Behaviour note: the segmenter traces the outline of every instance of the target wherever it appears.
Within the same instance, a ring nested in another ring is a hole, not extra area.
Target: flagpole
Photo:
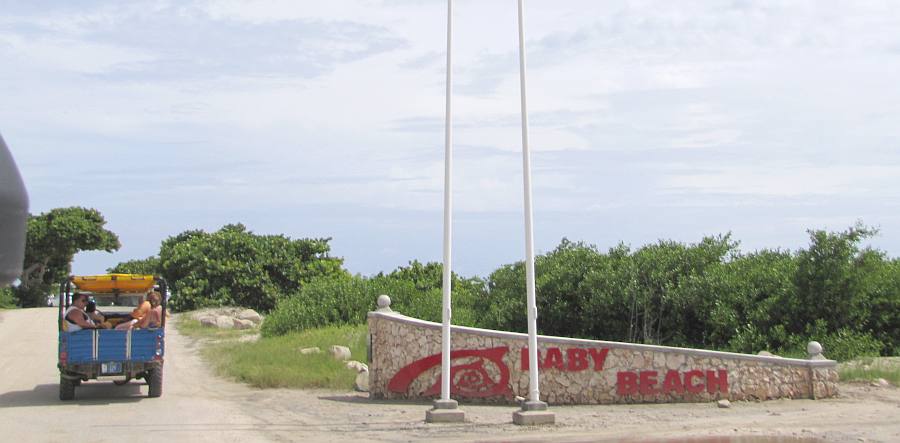
[[[450,338],[452,279],[452,156],[452,115],[451,111],[452,77],[451,51],[452,39],[452,0],[448,0],[447,25],[445,120],[444,197],[443,234],[442,325],[442,367],[441,400],[450,400]]]
[[[464,422],[464,412],[458,409],[458,403],[450,398],[450,391],[451,317],[452,267],[451,263],[452,239],[452,130],[451,117],[452,73],[451,55],[452,43],[452,0],[447,1],[447,41],[446,74],[445,121],[444,198],[443,231],[443,268],[442,297],[441,398],[435,401],[432,410],[426,411],[426,422]]]
[[[525,263],[526,273],[528,336],[529,380],[529,398],[522,406],[522,410],[513,413],[513,423],[523,425],[550,424],[555,422],[555,417],[553,413],[547,410],[547,403],[540,401],[539,384],[539,374],[537,332],[536,320],[537,316],[535,282],[533,235],[533,218],[530,151],[528,141],[528,124],[526,94],[526,69],[524,37],[524,0],[518,0],[518,26],[521,116],[523,166],[524,210],[526,257]]]

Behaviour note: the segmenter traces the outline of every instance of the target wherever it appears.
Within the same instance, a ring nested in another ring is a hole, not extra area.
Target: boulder
[[[216,324],[218,328],[223,329],[234,329],[234,320],[232,317],[221,315],[216,318]]]
[[[876,387],[886,387],[890,386],[890,383],[886,380],[882,378],[877,378],[871,382],[871,386]]]
[[[233,325],[235,329],[250,329],[255,327],[255,323],[249,320],[241,319],[237,318],[233,318]]]
[[[368,370],[368,368],[366,364],[356,361],[352,360],[346,362],[346,366],[348,369],[352,369],[357,372],[369,371]]]
[[[243,309],[237,316],[237,318],[243,320],[247,320],[257,324],[261,322],[262,318],[259,313],[252,309]]]
[[[723,400],[719,400],[717,403],[718,408],[729,408],[732,406],[731,405],[730,401],[726,399],[721,399]]]
[[[206,316],[204,316],[199,319],[201,325],[209,327],[217,327],[216,317]]]
[[[330,347],[330,352],[333,357],[338,360],[349,360],[351,357],[351,353],[349,348],[345,346],[334,345]]]
[[[361,392],[369,392],[369,374],[367,369],[359,372],[355,378],[354,389]]]
[[[310,347],[306,348],[301,348],[299,349],[299,353],[303,355],[316,354],[318,354],[322,352],[320,348],[316,347]]]

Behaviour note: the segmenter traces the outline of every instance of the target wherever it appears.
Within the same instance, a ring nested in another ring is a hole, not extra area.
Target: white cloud
[[[223,222],[267,223],[278,213],[304,220],[306,227],[348,226],[344,232],[367,239],[358,248],[397,251],[396,240],[368,234],[371,210],[399,214],[440,212],[443,185],[445,2],[361,1],[298,2],[272,0],[71,4],[15,5],[0,18],[0,53],[9,68],[0,70],[0,128],[21,165],[37,211],[70,204],[93,204],[123,220],[117,226],[139,226],[127,211],[135,194],[148,194],[182,208],[166,226],[176,229],[197,224],[215,227],[223,213],[179,206],[184,198],[235,209]],[[768,226],[814,213],[809,219],[846,220],[858,214],[882,224],[887,245],[900,252],[900,223],[885,206],[900,190],[900,91],[895,84],[900,75],[900,15],[892,1],[841,3],[801,2],[528,1],[528,85],[536,208],[559,216],[545,230],[564,233],[583,225],[586,238],[615,233],[681,238],[702,230],[748,224],[734,220],[735,211],[754,209]],[[492,216],[521,211],[521,144],[515,2],[454,1],[454,201],[458,211],[484,220],[483,232],[493,232]],[[143,165],[157,174],[158,182],[122,175],[115,164],[100,161],[71,173],[86,157]],[[491,257],[509,257],[512,246],[504,242]],[[379,269],[378,258],[369,258],[361,272]],[[703,227],[694,212],[699,207],[712,224]],[[149,255],[160,239],[151,239],[142,250]],[[760,239],[766,235],[746,229],[738,232]]]
[[[715,172],[673,175],[663,180],[662,187],[669,192],[688,193],[737,194],[767,197],[840,196],[858,196],[872,194],[881,194],[885,196],[897,197],[898,191],[879,189],[879,184],[891,180],[900,174],[900,165],[887,166],[869,165],[796,165],[767,162],[750,166],[737,165],[717,167]]]
[[[18,64],[23,62],[29,65],[29,69],[58,71],[83,74],[95,74],[104,73],[114,69],[127,69],[131,64],[152,62],[155,58],[153,54],[139,52],[132,49],[116,45],[87,42],[69,38],[30,38],[14,34],[0,35],[0,48],[4,49],[5,57]]]

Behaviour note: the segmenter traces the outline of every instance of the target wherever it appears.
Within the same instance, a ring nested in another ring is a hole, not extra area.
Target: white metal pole
[[[521,102],[523,170],[526,259],[525,263],[526,271],[527,305],[529,360],[529,401],[534,402],[540,402],[539,393],[538,354],[536,321],[537,315],[535,287],[532,196],[530,153],[528,142],[528,122],[526,100],[526,70],[524,36],[524,0],[518,0],[519,61],[520,73],[520,90]]]
[[[445,168],[444,187],[443,252],[442,315],[442,353],[441,400],[450,400],[450,355],[451,349],[450,340],[452,272],[451,264],[452,212],[452,169],[451,82],[452,0],[447,1],[447,39],[446,84],[445,135]]]

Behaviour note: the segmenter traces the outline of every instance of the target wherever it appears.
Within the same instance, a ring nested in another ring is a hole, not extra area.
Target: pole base
[[[540,401],[528,401],[522,404],[522,409],[513,413],[513,423],[517,425],[535,426],[540,425],[555,424],[555,414],[549,411],[547,403]]]
[[[439,399],[434,401],[433,409],[426,411],[426,423],[460,423],[465,421],[465,414],[463,410],[458,409],[458,402],[452,399],[446,400]]]

